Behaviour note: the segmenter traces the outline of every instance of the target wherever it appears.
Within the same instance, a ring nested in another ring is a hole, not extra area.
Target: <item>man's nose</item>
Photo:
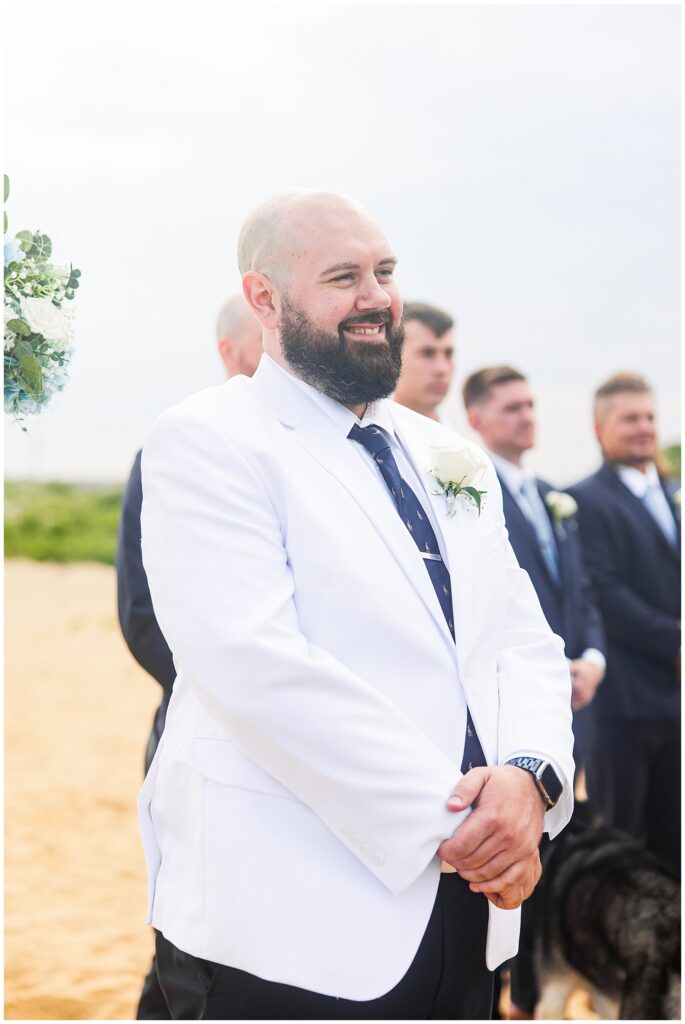
[[[443,378],[447,378],[451,375],[452,369],[452,363],[451,358],[446,355],[438,355],[436,362],[436,372],[438,377]]]
[[[355,305],[358,310],[368,310],[387,309],[391,304],[391,298],[388,292],[383,288],[374,275],[364,278],[358,291]]]

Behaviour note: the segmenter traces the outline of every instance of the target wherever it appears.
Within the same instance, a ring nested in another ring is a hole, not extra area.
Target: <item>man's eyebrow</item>
[[[356,270],[360,269],[360,264],[349,261],[347,262],[343,262],[333,265],[322,271],[321,276],[325,276],[343,270]],[[398,261],[395,257],[387,257],[378,262],[378,266],[396,265]]]

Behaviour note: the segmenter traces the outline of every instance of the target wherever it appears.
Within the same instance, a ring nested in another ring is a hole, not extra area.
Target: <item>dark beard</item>
[[[388,396],[394,391],[401,371],[401,357],[404,333],[401,323],[393,329],[392,318],[387,310],[347,318],[339,326],[337,335],[332,335],[315,328],[304,312],[296,307],[284,296],[282,306],[280,329],[282,351],[288,363],[297,376],[329,397],[347,406],[362,405]],[[365,343],[362,339],[350,347],[342,331],[355,323],[384,323],[387,343]]]

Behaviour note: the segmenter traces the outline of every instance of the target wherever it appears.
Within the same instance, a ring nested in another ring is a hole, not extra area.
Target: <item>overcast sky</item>
[[[72,377],[65,393],[23,433],[11,424],[6,431],[6,473],[13,478],[122,481],[155,416],[186,394],[223,379],[213,337],[217,308],[239,285],[235,256],[236,233],[247,212],[266,195],[293,184],[341,190],[359,199],[378,220],[399,257],[398,280],[404,297],[440,304],[458,320],[458,370],[447,413],[466,432],[458,392],[465,375],[482,365],[510,361],[530,375],[540,406],[539,446],[530,464],[560,486],[594,469],[598,458],[590,421],[590,392],[609,374],[624,367],[645,373],[658,391],[662,440],[679,440],[679,136],[680,12],[678,6],[259,5],[241,6],[186,0],[46,4],[27,1],[6,7],[6,169],[11,178],[10,231],[40,228],[52,237],[59,258],[81,268]]]

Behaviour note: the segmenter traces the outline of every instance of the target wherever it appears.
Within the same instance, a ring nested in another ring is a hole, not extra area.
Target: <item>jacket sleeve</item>
[[[461,776],[458,768],[384,695],[324,649],[308,641],[300,628],[292,576],[278,515],[262,481],[230,439],[212,428],[200,414],[176,409],[159,418],[144,447],[142,463],[144,499],[142,517],[143,558],[159,622],[181,672],[197,699],[241,751],[305,803],[392,893],[404,890],[424,872],[442,840],[451,836],[465,815],[449,813],[444,802]]]
[[[141,453],[136,456],[124,494],[117,543],[116,561],[117,579],[117,598],[119,621],[126,644],[137,662],[158,681],[167,695],[171,692],[176,675],[171,652],[157,623],[142,559],[141,542],[141,508],[142,504]]]
[[[681,648],[680,625],[674,617],[650,604],[625,582],[622,570],[622,555],[617,536],[608,512],[582,493],[574,490],[573,494],[579,504],[578,518],[587,566],[596,590],[607,636],[626,648],[642,652],[650,656],[664,659],[675,658]]]

